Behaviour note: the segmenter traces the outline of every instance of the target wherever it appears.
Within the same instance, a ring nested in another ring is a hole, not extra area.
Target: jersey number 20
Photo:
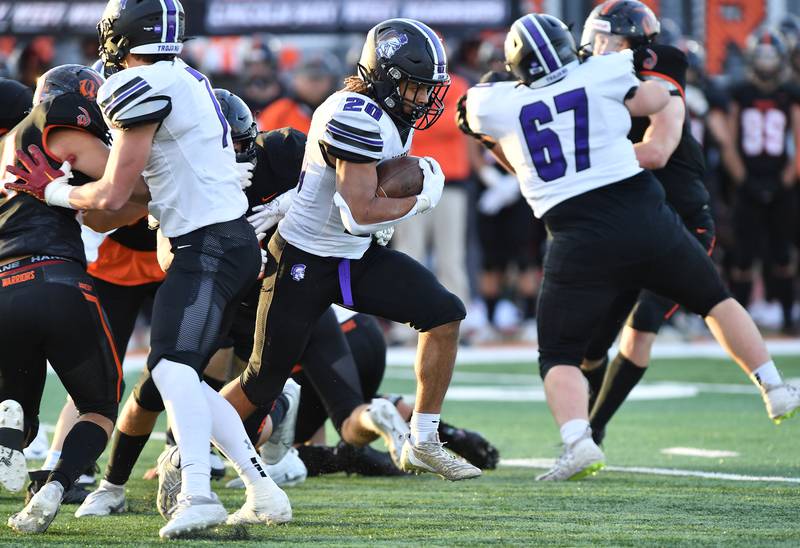
[[[547,104],[541,101],[522,107],[519,118],[533,163],[540,178],[544,181],[549,182],[563,177],[567,170],[567,164],[558,134],[554,131],[542,126],[553,121],[553,115]],[[554,103],[558,114],[574,111],[574,130],[575,168],[577,172],[590,168],[588,101],[584,87],[554,96]]]

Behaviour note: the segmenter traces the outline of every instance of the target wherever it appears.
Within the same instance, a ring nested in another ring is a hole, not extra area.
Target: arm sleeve
[[[378,161],[383,158],[383,139],[381,133],[381,126],[377,120],[362,110],[345,110],[348,96],[344,96],[341,104],[326,125],[322,136],[318,142],[327,156],[344,160],[364,163]]]
[[[98,101],[109,127],[116,129],[126,129],[144,123],[162,122],[171,111],[171,98],[164,94],[162,87],[146,80],[141,76],[134,74],[129,76],[123,71],[113,76],[102,86],[98,95]]]
[[[633,96],[640,83],[634,72],[633,53],[630,49],[601,56],[591,56],[587,62],[595,64],[595,70],[597,75],[596,82],[600,92],[607,97],[622,102]]]
[[[686,55],[676,47],[652,44],[646,47],[638,48],[634,53],[634,68],[642,80],[655,80],[666,88],[674,96],[684,96],[686,74],[688,63]]]

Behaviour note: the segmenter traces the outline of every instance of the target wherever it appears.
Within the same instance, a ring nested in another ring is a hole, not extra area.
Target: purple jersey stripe
[[[136,91],[146,86],[150,87],[149,86],[146,81],[143,80],[134,86],[118,97],[110,104],[105,107],[105,111],[109,112],[118,104],[124,99]]]
[[[175,2],[172,0],[164,0],[167,10],[167,20],[166,43],[172,43],[176,41],[177,31],[177,8]]]
[[[357,135],[335,127],[330,124],[326,124],[327,131],[335,135],[339,135],[370,145],[382,147],[384,142],[381,140],[370,139],[363,137]]]
[[[560,66],[557,60],[553,56],[547,43],[547,38],[542,36],[542,34],[537,27],[531,20],[531,16],[522,17],[522,23],[533,39],[536,47],[547,65],[548,72],[552,72],[558,69]]]

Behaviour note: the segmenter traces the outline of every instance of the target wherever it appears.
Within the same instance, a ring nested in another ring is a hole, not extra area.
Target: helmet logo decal
[[[78,126],[83,127],[88,127],[91,123],[91,118],[88,112],[85,108],[79,106],[78,109],[82,112],[77,117],[76,122]]]
[[[592,28],[598,31],[607,33],[611,33],[611,25],[610,21],[606,20],[598,19],[593,19],[591,22]]]
[[[408,43],[408,38],[406,34],[392,30],[390,30],[386,35],[376,46],[376,52],[379,58],[391,59],[399,49],[404,45]]]
[[[98,86],[96,81],[92,79],[85,79],[80,81],[79,86],[79,90],[82,96],[90,100],[95,101],[97,93]]]
[[[644,69],[648,70],[652,70],[656,65],[658,61],[658,57],[656,53],[652,49],[648,48],[646,50],[648,57],[642,61],[642,65]]]

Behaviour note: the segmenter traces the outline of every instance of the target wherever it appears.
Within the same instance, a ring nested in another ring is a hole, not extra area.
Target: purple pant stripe
[[[350,263],[350,259],[342,259],[339,264],[338,268],[340,288],[342,296],[342,304],[345,306],[354,306],[351,286]]]

